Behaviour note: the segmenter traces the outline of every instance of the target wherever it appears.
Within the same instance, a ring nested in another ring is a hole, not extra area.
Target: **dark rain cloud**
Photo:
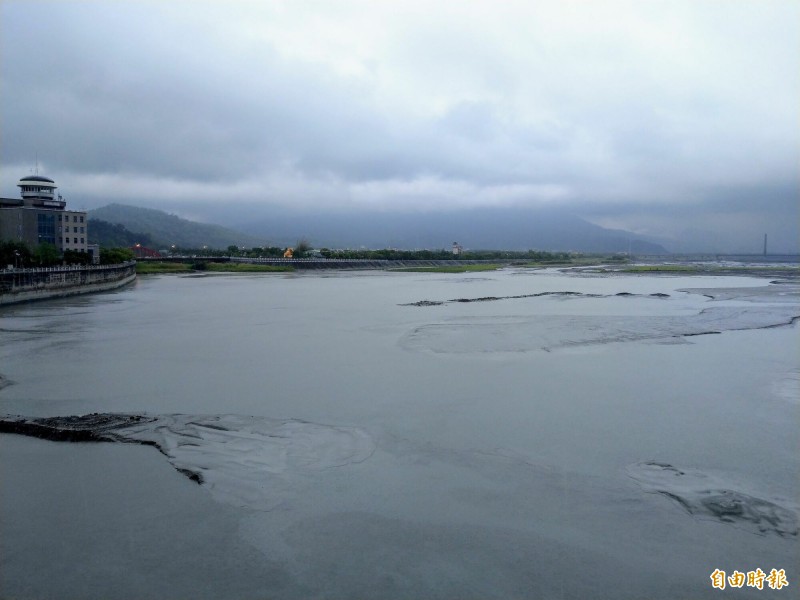
[[[784,51],[799,33],[797,5],[766,1],[755,15],[742,8],[726,12],[709,2],[676,4],[681,36],[661,36],[658,8],[625,5],[630,14],[595,25],[592,15],[548,34],[564,15],[558,2],[538,2],[520,16],[471,2],[455,13],[410,5],[408,18],[379,12],[369,24],[382,27],[386,40],[376,56],[355,56],[350,74],[346,53],[343,67],[317,49],[315,36],[369,37],[365,24],[341,32],[334,9],[298,7],[294,17],[276,24],[278,9],[213,3],[11,2],[0,4],[2,23],[0,79],[5,94],[0,109],[3,195],[15,194],[15,179],[38,158],[50,174],[94,206],[114,200],[202,213],[204,204],[318,206],[327,210],[424,210],[434,203],[441,208],[554,203],[606,222],[657,229],[661,218],[665,235],[676,235],[675,210],[695,219],[686,226],[714,227],[711,215],[720,211],[740,219],[786,223],[796,215],[799,123],[791,102],[798,100],[797,58]],[[114,190],[96,190],[97,180],[113,182]]]

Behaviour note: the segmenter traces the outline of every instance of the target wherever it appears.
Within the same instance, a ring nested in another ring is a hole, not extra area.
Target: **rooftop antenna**
[[[35,159],[36,163],[35,170],[35,175],[39,176],[38,175],[38,149],[35,154]]]
[[[763,253],[764,256],[768,255],[767,254],[767,235],[765,232],[764,236]]]

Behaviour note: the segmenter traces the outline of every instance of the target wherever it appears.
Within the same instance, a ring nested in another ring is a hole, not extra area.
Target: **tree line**
[[[316,256],[329,259],[352,260],[396,260],[400,261],[419,260],[521,260],[531,262],[567,262],[574,258],[575,254],[567,252],[550,252],[534,250],[520,251],[486,250],[468,250],[456,255],[449,249],[438,249],[404,250],[387,248],[383,249],[336,249],[322,248],[314,251],[307,241],[301,240],[293,247],[293,258],[304,258]],[[174,249],[174,254],[214,257],[269,258],[282,258],[287,248],[273,247],[262,247],[242,248],[232,245],[223,250],[219,249],[178,248]]]
[[[71,250],[66,250],[60,255],[55,245],[48,243],[39,244],[33,251],[26,243],[14,241],[2,241],[0,245],[0,269],[10,266],[17,268],[25,268],[46,267],[62,265],[86,265],[91,263],[91,257],[88,253]],[[117,264],[131,260],[135,257],[131,249],[125,248],[100,248],[100,264]]]

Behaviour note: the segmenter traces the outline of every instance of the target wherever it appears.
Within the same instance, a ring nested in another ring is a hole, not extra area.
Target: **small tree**
[[[6,242],[0,242],[0,268],[5,268],[8,264],[18,268],[25,267],[31,265],[31,252],[27,245],[21,242],[8,241]]]
[[[63,261],[67,264],[80,264],[84,265],[90,263],[90,255],[85,252],[81,252],[74,250],[65,250],[63,256]]]
[[[118,248],[102,248],[100,252],[100,264],[117,264],[129,261],[134,259],[134,252],[128,248],[116,247]]]
[[[34,257],[40,266],[51,266],[57,264],[59,261],[59,256],[58,251],[55,245],[50,243],[40,243],[34,252]]]
[[[298,240],[298,241],[294,249],[293,256],[295,258],[304,258],[308,256],[311,247],[308,241],[305,238]]]

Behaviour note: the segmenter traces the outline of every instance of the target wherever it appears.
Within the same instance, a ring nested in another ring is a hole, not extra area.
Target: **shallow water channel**
[[[800,586],[798,549],[800,364],[798,285],[746,277],[622,275],[506,269],[498,272],[467,274],[340,272],[276,275],[147,276],[117,292],[3,308],[0,319],[0,413],[30,418],[110,413],[142,416],[136,425],[114,428],[107,443],[68,443],[0,433],[0,597],[16,598],[704,598],[721,594],[711,587],[711,572],[785,569],[790,591]],[[737,598],[778,594],[744,586]]]

